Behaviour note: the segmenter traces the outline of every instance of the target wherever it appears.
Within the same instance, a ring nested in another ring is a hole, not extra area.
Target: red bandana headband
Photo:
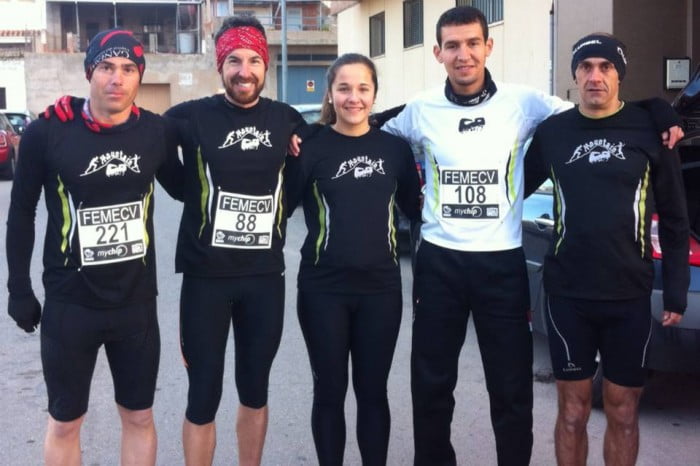
[[[241,48],[252,50],[260,55],[267,69],[269,61],[269,56],[266,38],[261,31],[254,27],[248,26],[241,26],[228,29],[221,35],[216,43],[216,55],[217,69],[220,73],[225,60],[232,51]]]

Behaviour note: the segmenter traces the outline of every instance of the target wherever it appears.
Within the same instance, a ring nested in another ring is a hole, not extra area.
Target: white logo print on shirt
[[[257,150],[261,144],[268,147],[273,147],[269,139],[270,135],[270,131],[259,131],[255,126],[250,126],[231,131],[227,136],[223,144],[217,148],[224,149],[239,143],[242,151],[253,150]]]
[[[367,178],[372,176],[374,172],[385,175],[385,172],[383,166],[383,159],[372,160],[370,157],[364,155],[355,157],[347,161],[341,163],[336,174],[332,179],[337,179],[353,171],[355,179],[363,178]]]
[[[105,173],[107,177],[119,176],[123,176],[127,173],[127,169],[135,173],[140,173],[138,161],[141,157],[136,154],[130,156],[123,153],[123,151],[112,151],[92,158],[87,168],[80,176],[87,176],[105,168]]]
[[[622,150],[625,144],[623,142],[613,143],[609,142],[605,139],[597,139],[578,146],[570,159],[566,164],[570,164],[586,156],[589,156],[589,163],[596,163],[607,162],[612,156],[621,160],[626,160]]]

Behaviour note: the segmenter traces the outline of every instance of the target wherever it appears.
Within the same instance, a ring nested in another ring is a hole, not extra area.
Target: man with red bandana
[[[18,165],[13,184],[7,225],[8,313],[25,332],[33,332],[41,321],[41,358],[48,396],[49,417],[44,447],[46,465],[81,465],[80,430],[87,411],[90,384],[99,348],[104,345],[114,383],[114,394],[122,426],[121,464],[155,465],[157,442],[152,410],[159,361],[160,343],[156,307],[156,280],[153,219],[154,176],[159,180],[172,196],[182,198],[182,176],[173,134],[169,133],[162,118],[133,105],[145,67],[142,45],[126,30],[111,30],[98,33],[89,44],[85,60],[85,73],[90,85],[89,100],[74,99],[70,108],[78,117],[64,124],[57,119],[41,119],[31,123],[23,137]],[[34,217],[43,188],[48,216],[43,259],[44,313],[33,291],[29,273],[35,232]]]
[[[222,392],[225,351],[230,328],[233,324],[235,351],[235,378],[240,402],[237,419],[239,465],[260,465],[268,418],[267,399],[269,372],[281,339],[285,293],[283,249],[287,214],[282,175],[288,142],[294,130],[303,123],[302,116],[289,106],[260,96],[269,62],[269,57],[264,28],[252,17],[229,17],[215,36],[217,69],[220,73],[225,93],[174,105],[165,115],[177,120],[185,167],[184,202],[176,255],[176,269],[183,274],[181,297],[181,347],[189,379],[188,402],[183,428],[185,459],[187,465],[212,465],[216,439],[215,418]]]

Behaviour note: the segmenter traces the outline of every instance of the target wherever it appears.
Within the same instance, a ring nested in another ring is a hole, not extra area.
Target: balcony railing
[[[335,17],[331,16],[327,16],[313,15],[315,16],[287,17],[287,31],[332,31],[336,30],[336,24]],[[266,29],[282,30],[282,20],[281,16],[266,15],[266,16],[255,15],[256,17]]]
[[[287,27],[288,31],[336,31],[336,17],[328,15],[310,15],[298,16],[288,15],[287,20]],[[267,30],[280,30],[282,22],[281,14],[261,14],[257,12],[252,14]],[[217,12],[217,18],[220,22],[229,15],[222,12]],[[235,14],[249,14],[253,13],[243,10],[243,12],[235,11]]]

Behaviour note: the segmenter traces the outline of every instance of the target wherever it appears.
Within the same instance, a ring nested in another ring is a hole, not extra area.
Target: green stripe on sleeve
[[[68,232],[70,231],[71,221],[71,217],[69,204],[64,185],[60,176],[57,176],[58,182],[58,195],[61,202],[61,210],[63,218],[63,223],[61,229],[61,235],[62,239],[61,244],[61,252],[66,253],[68,246]]]
[[[324,204],[320,194],[318,190],[317,181],[314,181],[313,186],[313,193],[317,203],[319,211],[318,215],[319,225],[319,235],[316,241],[316,258],[314,263],[317,264],[320,258],[320,251],[325,235],[326,230],[326,226],[325,222],[326,212]]]
[[[641,255],[643,258],[645,254],[645,222],[646,208],[647,192],[649,184],[650,178],[650,165],[648,161],[643,179],[640,195],[639,206],[639,215],[640,219],[639,228],[640,228],[639,232]]]
[[[197,163],[198,173],[201,189],[200,208],[201,206],[202,222],[199,231],[199,237],[201,238],[202,233],[207,221],[207,202],[210,192],[209,185],[206,176],[204,164],[201,153],[201,147],[198,147],[197,152]]]

